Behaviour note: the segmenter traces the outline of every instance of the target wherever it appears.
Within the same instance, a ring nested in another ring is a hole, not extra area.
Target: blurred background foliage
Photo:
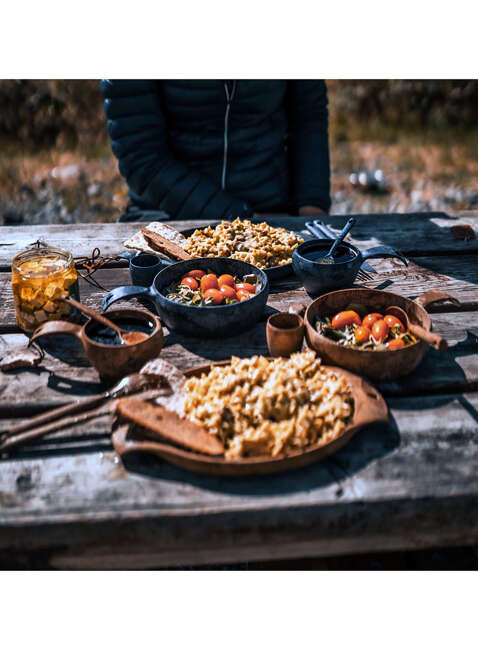
[[[444,129],[455,126],[464,129],[478,126],[478,80],[328,80],[328,86],[331,106],[330,123],[331,138],[339,140],[347,139],[358,130],[380,128],[407,130],[414,129]],[[98,80],[0,80],[0,138],[25,147],[77,147],[89,149],[105,143],[107,137]]]
[[[338,214],[354,212],[394,212],[478,208],[478,80],[328,80],[330,139],[332,170],[332,212]],[[117,169],[116,161],[110,150],[98,80],[0,80],[0,224],[43,223],[63,223],[116,220],[127,205],[127,188]],[[351,174],[362,171],[370,174],[379,169],[386,182],[386,192],[374,192],[351,183]]]
[[[104,143],[107,136],[103,111],[101,94],[97,80],[0,80],[0,138],[7,145],[22,146],[28,149],[39,148],[48,149],[52,147],[68,148],[75,147],[88,150]]]

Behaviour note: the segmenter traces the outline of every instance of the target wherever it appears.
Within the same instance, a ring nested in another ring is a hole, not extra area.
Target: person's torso
[[[171,81],[159,82],[161,102],[168,129],[168,144],[174,156],[189,166],[200,171],[232,195],[247,201],[257,210],[282,209],[287,207],[289,190],[287,156],[286,152],[287,122],[285,107],[286,81],[241,80],[235,81]]]

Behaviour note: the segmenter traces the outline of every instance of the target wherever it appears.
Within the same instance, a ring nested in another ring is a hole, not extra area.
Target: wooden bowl
[[[309,346],[318,352],[324,363],[337,365],[376,381],[392,380],[410,373],[418,366],[428,349],[428,344],[423,340],[399,350],[376,351],[347,348],[317,332],[315,325],[317,318],[331,315],[343,310],[353,303],[364,305],[372,312],[384,313],[387,307],[397,305],[406,311],[411,322],[418,324],[430,332],[432,326],[430,317],[424,308],[430,304],[447,300],[460,304],[445,292],[434,290],[424,293],[415,300],[410,299],[394,293],[378,290],[362,288],[351,288],[327,293],[314,300],[308,307],[305,315],[306,337]]]
[[[350,440],[357,431],[365,426],[379,422],[388,423],[388,408],[381,394],[372,386],[362,378],[340,368],[330,367],[336,374],[344,376],[352,391],[354,402],[354,411],[352,420],[343,434],[329,443],[318,443],[307,448],[274,457],[265,456],[231,460],[226,460],[223,456],[216,457],[185,450],[166,443],[149,440],[140,440],[129,437],[130,425],[119,425],[113,433],[112,440],[116,452],[121,456],[133,452],[144,452],[156,455],[178,467],[203,474],[223,476],[242,476],[271,474],[300,468],[322,459],[337,451]],[[228,365],[230,360],[194,368],[187,371],[186,376],[198,376],[209,371],[213,365]]]
[[[91,365],[95,367],[102,379],[111,382],[115,381],[126,375],[136,372],[149,360],[159,355],[163,346],[164,338],[163,330],[159,318],[150,313],[140,309],[115,309],[108,313],[108,317],[114,322],[123,319],[136,320],[141,323],[150,324],[151,332],[147,339],[139,343],[131,345],[108,345],[96,341],[89,336],[98,325],[90,318],[83,326],[67,321],[50,321],[37,328],[31,338],[31,342],[43,336],[71,335],[79,340]]]

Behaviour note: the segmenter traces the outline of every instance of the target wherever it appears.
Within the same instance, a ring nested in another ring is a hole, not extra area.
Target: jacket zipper
[[[227,103],[226,108],[224,123],[224,151],[222,173],[222,177],[221,184],[222,190],[226,190],[226,174],[227,168],[228,146],[228,140],[229,118],[231,104],[233,100],[236,88],[236,81],[233,81],[231,91],[229,91],[229,86],[227,81],[225,81],[224,85],[226,96]]]

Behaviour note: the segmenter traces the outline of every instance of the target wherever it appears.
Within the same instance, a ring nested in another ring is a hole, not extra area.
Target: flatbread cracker
[[[149,245],[155,248],[158,252],[168,256],[169,257],[174,260],[188,260],[193,258],[185,251],[183,247],[157,233],[146,228],[142,228],[142,233]]]
[[[157,233],[163,237],[176,244],[183,247],[186,239],[182,234],[170,226],[160,222],[152,222],[147,226],[147,229]],[[124,242],[125,248],[130,249],[137,250],[144,253],[148,253],[169,259],[167,256],[160,253],[149,245],[140,229],[138,232]]]
[[[152,437],[162,437],[184,447],[206,454],[215,455],[220,455],[224,453],[224,447],[222,443],[215,435],[211,434],[202,426],[181,417],[176,413],[162,406],[156,406],[136,398],[122,398],[116,405],[117,411],[122,417],[137,424],[148,431]]]

